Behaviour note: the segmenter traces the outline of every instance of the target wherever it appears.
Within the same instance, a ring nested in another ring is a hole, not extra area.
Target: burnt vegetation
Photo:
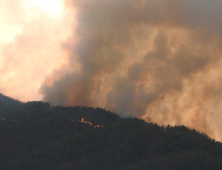
[[[156,124],[148,123],[136,118],[121,118],[115,114],[100,108],[78,107],[51,107],[48,103],[40,102],[34,102],[22,103],[0,94],[0,170],[143,170],[147,169],[156,170],[183,170],[187,169],[191,170],[195,170],[199,169],[203,170],[222,169],[222,144],[211,139],[207,135],[199,133],[184,126],[178,126],[174,127],[168,126],[159,126]]]

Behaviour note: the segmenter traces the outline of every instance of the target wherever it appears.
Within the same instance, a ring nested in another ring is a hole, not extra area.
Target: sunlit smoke
[[[62,0],[45,1],[37,0],[0,0],[0,93],[4,93],[4,94],[22,101],[33,100],[39,100],[43,97],[38,93],[38,89],[46,76],[54,69],[63,63],[66,54],[62,49],[61,43],[66,40],[70,33],[74,19],[66,17],[71,15],[72,12],[66,9]]]
[[[62,12],[63,5],[63,1],[61,0],[46,0],[48,1],[42,0],[27,0],[26,5],[29,8],[37,9],[42,10],[52,15],[56,15],[54,16],[61,14]]]
[[[218,140],[222,140],[221,128],[222,92],[221,88],[222,84],[222,24],[221,20],[222,8],[222,2],[216,0],[206,1],[192,0],[88,0],[50,0],[46,1],[40,0],[0,0],[0,93],[25,101],[41,99],[43,94],[43,100],[56,105],[73,106],[77,105],[99,107],[114,111],[124,116],[133,116],[144,119],[149,122],[157,122],[158,124],[185,125],[206,133]]]
[[[215,0],[210,1],[166,0],[96,0],[68,0],[67,5],[76,11],[77,23],[73,29],[73,36],[62,46],[69,56],[67,60],[68,65],[55,70],[45,81],[40,89],[40,93],[45,96],[42,100],[61,105],[76,105],[100,107],[114,111],[124,116],[136,116],[150,122],[155,122],[159,124],[186,125],[206,133],[218,140],[222,140],[221,126],[222,117],[219,112],[222,108],[221,90],[222,80],[221,40],[222,32],[221,16],[222,12],[222,2]]]

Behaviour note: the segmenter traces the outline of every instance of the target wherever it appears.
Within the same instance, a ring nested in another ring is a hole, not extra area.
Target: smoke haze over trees
[[[73,35],[63,45],[63,49],[68,53],[67,64],[55,70],[43,83],[39,91],[44,96],[43,100],[56,105],[71,106],[86,106],[99,107],[111,110],[126,116],[134,116],[150,122],[155,122],[159,124],[186,125],[206,133],[218,140],[222,139],[221,128],[222,92],[221,88],[222,82],[221,60],[222,44],[222,24],[221,20],[222,10],[222,2],[216,0],[208,1],[169,0],[165,1],[159,0],[100,0],[96,1],[90,0],[77,1],[73,0],[68,0],[66,5],[75,11],[76,22],[73,26]]]
[[[221,49],[222,25],[221,19],[222,9],[222,3],[218,0],[164,0],[81,0],[47,0],[1,0],[0,5],[0,92],[24,102],[34,100],[42,100],[55,105],[70,106],[81,106],[98,107],[117,112],[123,116],[132,116],[141,118],[148,122],[155,122],[159,124],[185,125],[205,133],[218,140],[222,141],[221,127],[222,93],[221,89],[222,71]]]

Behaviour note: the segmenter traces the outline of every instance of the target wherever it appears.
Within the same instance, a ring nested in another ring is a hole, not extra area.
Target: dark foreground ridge
[[[134,118],[121,118],[115,114],[99,108],[77,107],[51,107],[48,103],[38,102],[33,102],[23,103],[9,98],[0,94],[0,170],[148,170],[183,170],[187,169],[192,170],[222,170],[222,144],[211,139],[204,134],[201,134],[184,126],[168,127],[163,127]]]

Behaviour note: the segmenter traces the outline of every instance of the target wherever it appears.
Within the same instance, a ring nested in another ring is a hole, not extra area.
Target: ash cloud
[[[39,91],[44,96],[42,100],[60,105],[77,105],[99,107],[111,110],[126,116],[135,116],[159,124],[186,125],[206,133],[212,137],[222,141],[220,122],[222,118],[219,112],[222,108],[221,91],[222,80],[221,59],[221,51],[222,24],[220,16],[222,15],[222,3],[216,0],[208,1],[195,0],[191,1],[185,0],[114,0],[84,0],[80,1],[68,0],[67,5],[76,11],[77,23],[73,29],[73,34],[67,42],[63,44],[63,48],[69,55],[67,60],[68,66],[58,69],[48,77],[42,85]]]

